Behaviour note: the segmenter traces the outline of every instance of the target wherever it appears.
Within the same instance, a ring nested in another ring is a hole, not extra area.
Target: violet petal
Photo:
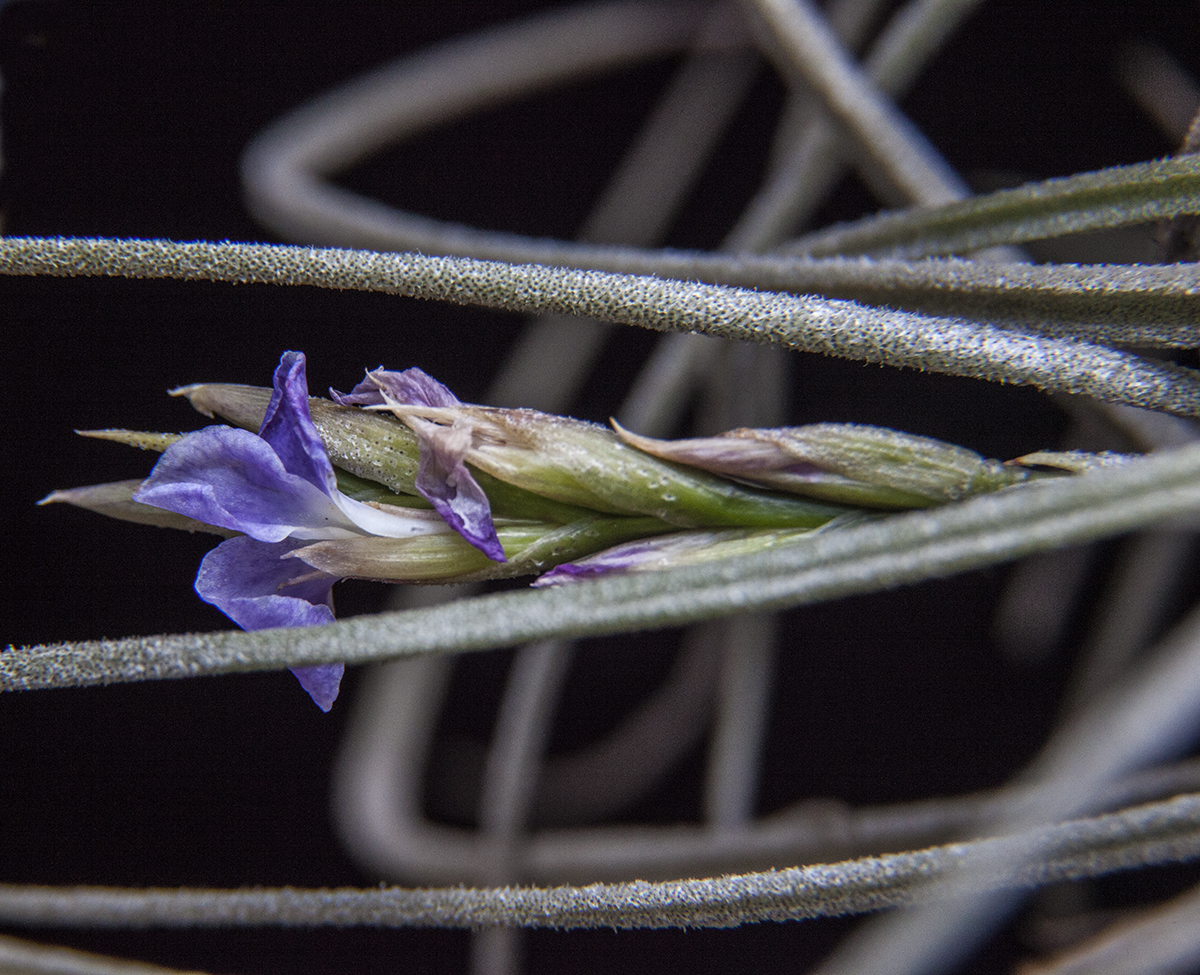
[[[281,542],[299,525],[325,534],[353,527],[331,502],[328,494],[306,478],[288,472],[270,444],[249,431],[223,426],[210,426],[185,437],[166,450],[147,479],[133,496],[137,502],[171,510],[208,524],[243,532],[262,542]]]
[[[337,698],[345,668],[344,663],[339,663],[289,668],[304,689],[322,711],[328,712]]]
[[[367,378],[355,385],[349,394],[342,393],[330,387],[329,391],[331,399],[337,404],[347,406],[380,406],[386,404],[383,395],[378,387]],[[378,371],[382,371],[382,365]]]
[[[544,573],[531,583],[531,587],[536,588],[555,586],[565,583],[609,574],[621,571],[619,567],[601,564],[586,564],[564,563]]]
[[[400,371],[386,370],[382,366],[366,373],[366,378],[355,386],[348,395],[330,389],[331,398],[340,405],[355,406],[380,406],[388,403],[436,407],[458,406],[463,405],[447,387],[420,369],[415,367]]]
[[[456,532],[491,559],[502,563],[506,559],[496,533],[487,496],[465,465],[464,458],[471,445],[471,430],[457,426],[445,427],[430,423],[421,423],[417,428],[420,457],[415,485],[418,491]],[[389,404],[443,408],[463,405],[446,386],[417,367],[401,371],[390,371],[380,368],[368,374],[368,380],[375,384]]]
[[[337,579],[286,555],[305,542],[264,543],[242,536],[225,541],[207,554],[202,562],[195,583],[196,591],[203,600],[215,606],[245,630],[317,625],[334,622],[330,587]],[[337,663],[290,668],[304,688],[323,711],[328,711],[336,698],[344,664]]]
[[[637,540],[620,544],[574,562],[562,564],[544,573],[531,583],[531,587],[540,588],[610,574],[620,574],[645,563],[662,559],[664,551],[681,545],[678,536],[671,535]]]
[[[355,392],[368,382],[378,389],[386,401],[400,405],[411,405],[433,407],[451,407],[463,405],[459,399],[444,385],[420,369],[415,367],[400,371],[389,371],[381,367],[368,373],[366,382],[355,388]]]
[[[418,438],[420,459],[415,483],[418,493],[428,501],[447,524],[493,561],[504,562],[506,558],[496,533],[487,496],[465,465],[464,458],[472,444],[470,428],[457,425],[446,427],[430,422],[419,422],[413,426]],[[445,386],[416,366],[399,372],[380,368],[367,373],[367,378],[348,395],[336,394],[338,402],[363,405],[421,406],[439,408],[463,406],[462,402]]]
[[[291,552],[307,543],[292,541],[266,543],[243,536],[224,541],[204,557],[196,577],[195,589],[203,600],[215,606],[245,630],[320,625],[334,621],[331,605],[331,588],[337,577],[316,570],[299,559],[285,557]]]
[[[418,431],[419,461],[415,487],[449,526],[493,561],[504,562],[506,558],[496,533],[487,496],[466,467],[463,457],[469,447],[470,432],[461,428],[443,427],[432,424],[422,424]]]
[[[289,473],[303,478],[330,496],[336,488],[336,479],[324,444],[311,419],[309,408],[305,358],[302,353],[290,351],[284,353],[273,377],[273,392],[258,435],[271,446]]]

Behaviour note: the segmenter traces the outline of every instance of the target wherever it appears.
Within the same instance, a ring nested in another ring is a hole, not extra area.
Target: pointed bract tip
[[[236,384],[203,383],[180,387],[171,391],[169,395],[185,397],[198,412],[209,417],[217,417],[254,432],[258,431],[272,394],[272,388]]]
[[[183,438],[184,434],[129,430],[116,428],[91,430],[74,430],[76,434],[87,438],[105,440],[156,452],[161,453],[173,444]]]
[[[172,397],[186,397],[201,414],[213,418],[214,412],[203,404],[203,398],[201,392],[207,384],[190,384],[185,386],[177,387],[168,391],[168,395]],[[196,402],[198,397],[201,402]]]

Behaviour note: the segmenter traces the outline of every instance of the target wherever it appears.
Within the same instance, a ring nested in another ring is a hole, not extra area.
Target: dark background
[[[478,400],[521,323],[519,317],[382,296],[259,286],[0,278],[4,545],[0,640],[16,644],[224,628],[228,621],[191,592],[195,567],[211,540],[144,529],[34,502],[53,489],[144,475],[152,457],[72,436],[72,428],[188,429],[203,422],[164,390],[198,380],[267,383],[281,350],[305,350],[312,390],[352,385],[365,367],[421,365],[466,400]],[[546,6],[538,3],[102,3],[17,0],[0,8],[4,168],[0,188],[4,233],[272,241],[242,208],[236,165],[247,140],[286,109],[403,52]],[[333,713],[321,715],[285,674],[264,674],[84,690],[9,694],[0,698],[0,881],[136,885],[368,885],[377,882],[342,853],[328,820],[328,773],[356,688],[353,672]],[[998,785],[1032,754],[1052,723],[1073,647],[1034,663],[1005,657],[988,637],[992,605],[1006,575],[1002,569],[789,613],[762,800],[763,811],[812,795],[876,804]],[[1116,85],[1115,59],[1130,39],[1153,39],[1194,70],[1200,67],[1198,6],[1174,0],[1129,3],[992,0],[966,25],[902,105],[958,169],[979,186],[1145,160],[1175,149]],[[672,68],[657,63],[472,117],[380,155],[343,178],[347,185],[432,216],[545,236],[571,236]],[[841,420],[881,423],[952,440],[1001,458],[1056,444],[1066,417],[1033,391],[797,356],[792,421]],[[457,932],[52,932],[37,937],[167,964],[222,972],[463,971],[467,936]],[[786,960],[797,968],[819,956],[850,922],[756,926],[731,932],[538,934],[529,937],[529,970],[739,971]],[[755,186],[782,92],[767,69],[669,242],[678,247],[713,247]],[[581,653],[569,699],[603,716],[630,696],[622,676],[649,681],[662,672],[673,635],[596,641]],[[602,422],[616,407],[653,337],[621,330],[573,412]],[[485,734],[504,653],[465,660],[452,725]],[[667,822],[699,818],[699,753],[629,819]],[[873,206],[859,185],[848,179],[821,219],[847,219]],[[342,616],[380,607],[383,587],[351,583],[338,588]],[[1025,950],[1011,932],[988,949],[998,968]]]

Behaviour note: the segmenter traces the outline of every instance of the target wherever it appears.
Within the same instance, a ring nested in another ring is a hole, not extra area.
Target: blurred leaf
[[[1019,244],[1077,232],[1151,221],[1200,212],[1200,155],[1190,154],[1033,183],[936,207],[920,208],[883,214],[809,234],[789,244],[790,249],[813,256],[871,254],[901,258],[912,258],[965,253],[994,246]]]

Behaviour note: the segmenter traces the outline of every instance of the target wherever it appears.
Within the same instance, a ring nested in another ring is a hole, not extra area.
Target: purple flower
[[[492,560],[504,563],[506,559],[495,530],[488,498],[465,464],[465,456],[473,445],[474,429],[468,417],[459,416],[448,426],[425,419],[409,407],[438,409],[463,405],[447,387],[416,367],[397,372],[379,368],[371,372],[347,395],[330,389],[332,398],[340,404],[402,411],[406,423],[417,433],[420,452],[415,487],[452,528]]]
[[[704,563],[758,553],[777,546],[792,544],[835,527],[853,524],[861,514],[846,514],[815,528],[749,529],[735,528],[682,531],[624,542],[573,562],[561,564],[544,573],[531,584],[535,588],[555,586],[601,576],[646,572]]]
[[[726,529],[684,531],[625,542],[573,562],[561,564],[541,575],[531,585],[535,588],[554,586],[600,576],[643,572],[708,561],[726,554],[738,554],[769,547],[782,538],[793,538],[810,531],[793,529],[773,530]]]
[[[666,542],[661,538],[638,540],[617,545],[577,561],[561,564],[544,573],[531,583],[531,587],[536,588],[555,586],[584,579],[613,574],[623,574],[657,566],[662,563],[665,544],[667,552],[678,544],[677,536],[666,536]]]
[[[136,502],[170,510],[205,523],[244,533],[221,544],[204,558],[196,579],[197,593],[245,629],[319,625],[333,621],[331,586],[339,578],[313,568],[291,554],[311,541],[369,535],[395,538],[446,531],[448,526],[430,513],[371,505],[351,499],[337,489],[335,473],[309,413],[304,355],[287,351],[275,372],[273,393],[258,435],[225,426],[211,426],[185,437],[169,447],[133,497]],[[343,664],[291,668],[321,709],[328,710],[336,697]]]

